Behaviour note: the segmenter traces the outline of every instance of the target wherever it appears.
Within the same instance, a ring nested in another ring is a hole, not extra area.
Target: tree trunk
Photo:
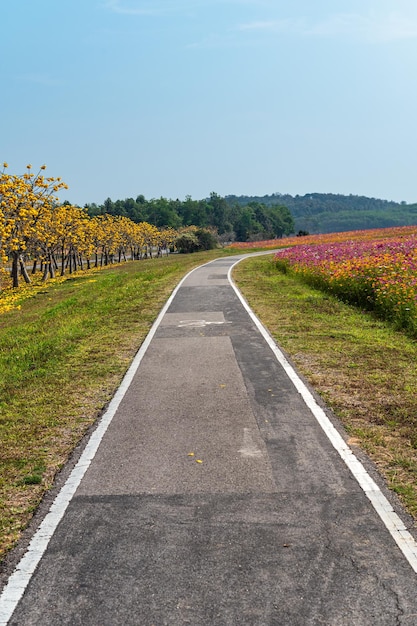
[[[49,255],[49,273],[51,278],[54,278],[55,276],[55,265],[54,261],[53,256]]]
[[[63,245],[61,248],[61,276],[64,276],[65,272],[65,249]]]
[[[26,284],[30,284],[31,282],[30,278],[27,272],[25,264],[21,255],[19,255],[19,262],[21,274],[23,277],[26,283]]]
[[[48,263],[45,263],[44,265],[44,269],[42,278],[42,282],[46,282],[46,281],[48,277]]]
[[[13,288],[17,288],[19,285],[19,256],[18,252],[12,252],[12,264],[11,273]]]

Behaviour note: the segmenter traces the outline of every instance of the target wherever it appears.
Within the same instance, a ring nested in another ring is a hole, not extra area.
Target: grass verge
[[[340,419],[350,436],[350,445],[362,447],[373,460],[387,480],[389,487],[398,494],[411,514],[417,519],[417,409],[415,397],[415,385],[417,370],[417,343],[379,321],[371,314],[359,310],[277,271],[269,256],[242,261],[234,270],[234,279],[252,308],[296,366]]]
[[[222,255],[230,255],[230,251],[217,250],[193,255],[179,255],[128,263],[78,275],[21,290],[10,298],[6,293],[0,303],[11,302],[12,306],[4,306],[0,321],[0,560],[16,542],[47,489],[51,487],[54,477],[91,424],[95,421],[111,398],[158,313],[183,275],[194,267]]]

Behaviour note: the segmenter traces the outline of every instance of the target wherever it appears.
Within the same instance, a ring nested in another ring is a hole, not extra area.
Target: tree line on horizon
[[[91,217],[108,214],[113,216],[120,215],[128,218],[137,223],[147,222],[159,228],[171,228],[176,229],[192,226],[203,228],[215,229],[221,242],[238,240],[244,241],[280,238],[294,233],[294,220],[288,208],[278,203],[267,205],[261,202],[250,201],[241,207],[238,202],[230,202],[213,191],[208,199],[194,200],[188,195],[184,201],[168,199],[163,197],[147,200],[142,194],[136,197],[113,201],[108,197],[102,205],[92,204],[86,204],[85,208]]]
[[[417,223],[417,205],[372,198],[364,196],[323,193],[310,193],[303,196],[277,193],[261,196],[229,195],[222,197],[213,191],[208,199],[194,200],[188,195],[184,201],[168,199],[163,197],[147,200],[143,195],[114,201],[108,198],[100,206],[95,203],[84,205],[90,216],[109,214],[126,216],[135,222],[146,221],[160,228],[170,227],[176,229],[192,225],[199,227],[216,229],[221,241],[253,241],[272,238],[278,238],[296,233],[309,233],[313,234],[412,225]]]

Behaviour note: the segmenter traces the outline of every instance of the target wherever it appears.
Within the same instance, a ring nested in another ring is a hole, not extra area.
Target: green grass
[[[315,388],[340,419],[350,436],[350,442],[353,447],[357,445],[364,449],[375,462],[391,488],[398,493],[412,515],[417,518],[417,406],[415,396],[415,384],[417,372],[417,343],[373,316],[308,286],[293,277],[279,273],[268,256],[242,261],[234,271],[234,278],[251,306],[298,369]]]

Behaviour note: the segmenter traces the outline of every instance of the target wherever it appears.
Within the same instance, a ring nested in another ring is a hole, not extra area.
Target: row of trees
[[[45,177],[43,165],[36,174],[28,164],[26,174],[14,175],[5,172],[8,164],[4,163],[0,176],[0,271],[11,273],[13,286],[18,287],[20,276],[28,283],[32,282],[27,268],[30,262],[32,273],[42,271],[44,280],[59,273],[63,275],[77,270],[124,260],[148,257],[155,253],[160,254],[174,247],[177,239],[187,234],[192,237],[197,249],[213,247],[217,242],[212,233],[196,228],[189,228],[187,233],[177,231],[172,228],[160,229],[147,222],[137,223],[125,216],[105,214],[90,217],[87,210],[67,202],[60,204],[56,194],[68,186],[59,178]]]
[[[82,208],[66,202],[60,203],[56,194],[68,186],[59,178],[45,176],[45,165],[35,173],[29,164],[24,174],[16,175],[7,173],[7,163],[4,163],[0,176],[0,274],[10,270],[13,286],[17,288],[21,275],[27,283],[31,282],[29,264],[32,272],[42,271],[44,279],[75,270],[111,263],[115,260],[137,259],[149,256],[156,250],[160,253],[175,247],[178,251],[187,252],[213,248],[220,241],[268,239],[291,234],[295,227],[289,210],[279,205],[267,206],[260,202],[251,202],[246,205],[231,204],[214,192],[205,200],[193,200],[188,196],[184,202],[162,198],[147,201],[143,196],[112,202],[109,198],[102,206],[86,205]]]
[[[176,229],[192,225],[202,228],[210,228],[215,229],[223,241],[236,240],[242,241],[280,237],[294,233],[294,224],[292,216],[288,208],[277,203],[267,206],[261,202],[249,202],[242,206],[237,202],[230,202],[213,192],[208,199],[200,200],[194,200],[188,195],[184,201],[163,198],[147,200],[142,194],[136,197],[113,201],[109,198],[101,205],[87,203],[86,208],[90,216],[109,215],[119,215],[127,217],[135,222],[146,221],[160,228],[170,227]]]

